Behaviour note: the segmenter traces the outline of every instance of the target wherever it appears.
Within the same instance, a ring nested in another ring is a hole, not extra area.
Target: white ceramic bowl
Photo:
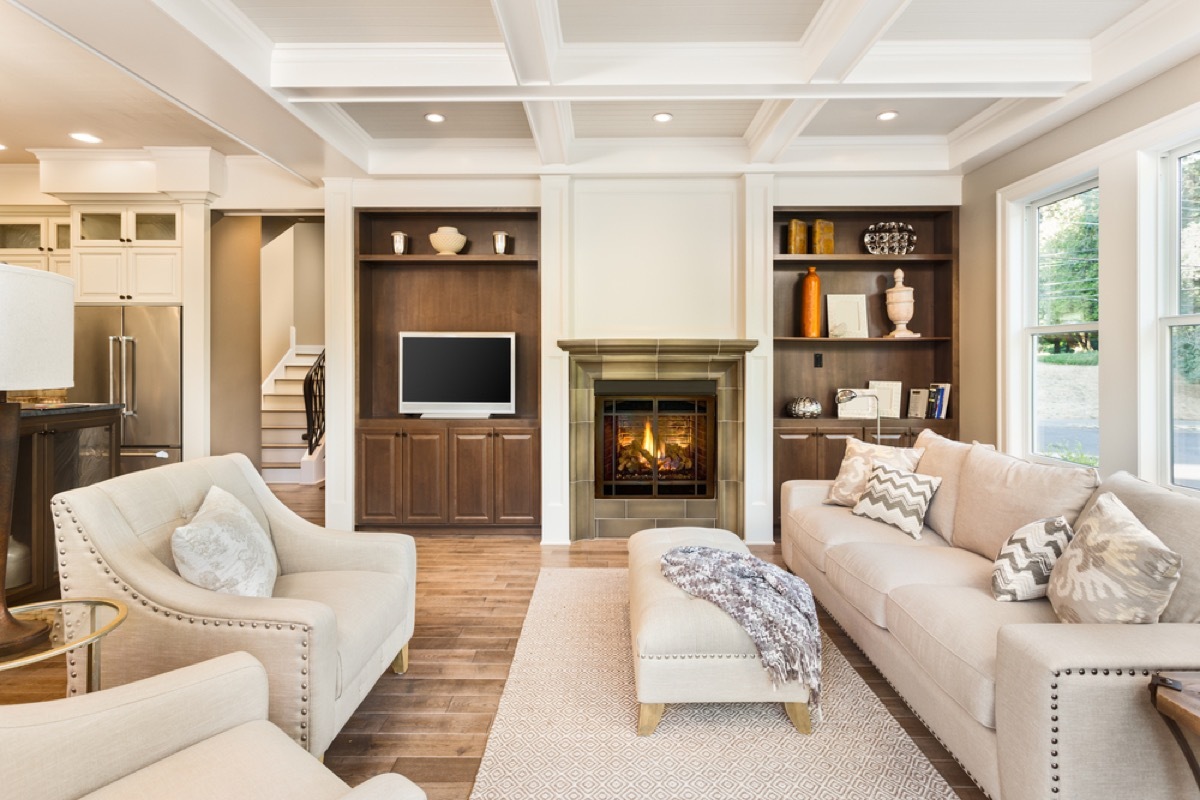
[[[458,254],[466,244],[466,237],[453,227],[438,227],[436,232],[430,234],[429,239],[436,252],[440,255]]]

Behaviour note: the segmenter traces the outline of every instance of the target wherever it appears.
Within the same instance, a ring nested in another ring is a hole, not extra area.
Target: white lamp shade
[[[74,295],[73,281],[57,274],[0,263],[0,391],[73,387]]]

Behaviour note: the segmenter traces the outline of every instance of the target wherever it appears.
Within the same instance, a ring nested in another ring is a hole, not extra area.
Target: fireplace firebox
[[[616,381],[626,386],[597,388],[596,406],[597,458],[596,498],[646,497],[711,498],[715,496],[716,390],[705,382],[651,382],[661,384],[656,393],[635,390],[646,387],[626,385],[633,382]]]

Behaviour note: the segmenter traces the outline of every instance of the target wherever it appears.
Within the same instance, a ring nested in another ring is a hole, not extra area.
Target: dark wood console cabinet
[[[357,213],[357,360],[356,525],[362,529],[398,529],[444,533],[540,533],[540,428],[539,391],[540,331],[539,230],[537,209],[363,209]],[[517,344],[516,414],[482,419],[423,419],[398,413],[397,336],[398,331],[515,331]],[[427,234],[450,224],[467,236],[468,244],[458,255],[436,255]],[[502,255],[492,252],[492,231],[507,231],[511,249]],[[391,232],[400,230],[409,235],[409,253],[394,254]]]
[[[12,536],[29,554],[28,577],[5,592],[9,603],[34,601],[58,596],[58,583],[50,503],[52,497],[59,492],[107,479],[119,473],[119,404],[68,408],[23,410],[21,415],[19,449],[13,507]]]

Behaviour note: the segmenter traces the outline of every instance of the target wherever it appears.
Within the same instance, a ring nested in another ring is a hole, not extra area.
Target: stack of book
[[[929,389],[911,389],[908,416],[912,418],[922,418],[943,419],[947,418],[949,407],[950,383],[931,383]]]

